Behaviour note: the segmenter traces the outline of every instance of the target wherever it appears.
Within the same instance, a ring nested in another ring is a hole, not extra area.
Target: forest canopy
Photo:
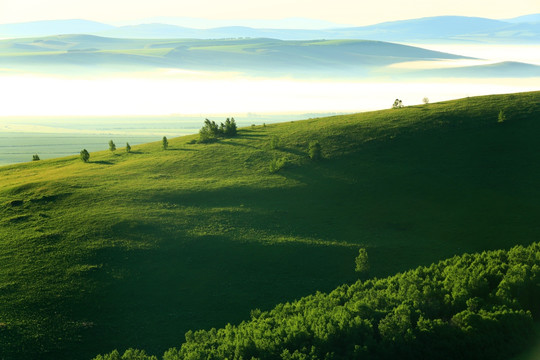
[[[251,320],[219,329],[192,331],[186,332],[186,341],[181,347],[168,350],[163,356],[164,360],[197,359],[326,359],[503,359],[518,352],[533,341],[535,332],[533,321],[540,317],[540,243],[535,243],[527,247],[517,246],[508,251],[502,250],[457,256],[426,267],[422,267],[387,278],[359,281],[351,285],[343,285],[328,294],[317,293],[294,302],[281,304],[269,312],[253,311]],[[95,360],[130,359],[156,359],[141,351],[130,349],[121,357],[117,351],[110,354],[97,356]]]

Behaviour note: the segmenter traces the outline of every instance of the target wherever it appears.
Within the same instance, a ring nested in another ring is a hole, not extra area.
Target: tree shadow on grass
[[[194,149],[178,148],[169,148],[165,151],[186,151],[190,152],[199,151],[198,149]]]
[[[289,153],[299,156],[306,156],[307,158],[307,152],[289,147],[279,147],[275,150],[278,150]]]
[[[127,220],[112,228],[109,235],[112,239],[122,240],[127,239],[135,243],[151,243],[159,238],[159,246],[148,248],[129,249],[120,247],[104,247],[95,251],[88,263],[103,264],[98,271],[86,275],[93,281],[99,280],[99,301],[90,296],[81,297],[74,312],[77,318],[86,319],[96,325],[83,338],[84,353],[93,355],[116,347],[127,348],[134,344],[152,353],[162,353],[164,348],[171,346],[188,330],[223,326],[229,322],[237,323],[248,318],[250,308],[272,309],[277,303],[292,300],[319,290],[327,292],[343,282],[354,280],[354,255],[357,250],[341,247],[332,248],[298,243],[283,243],[270,246],[257,242],[236,242],[226,236],[204,235],[194,237],[175,231],[166,230],[158,224],[148,223],[144,224]],[[350,258],[350,264],[344,263],[343,258]]]
[[[224,142],[221,142],[221,144],[234,146],[238,146],[250,148],[257,148],[254,146],[250,145],[233,141],[228,141]]]
[[[244,138],[255,138],[266,137],[269,135],[265,134],[255,134],[251,133],[247,134],[241,133],[243,134],[239,134],[239,137]]]
[[[114,165],[114,163],[110,161],[103,160],[100,160],[96,161],[90,161],[89,163],[104,165]]]

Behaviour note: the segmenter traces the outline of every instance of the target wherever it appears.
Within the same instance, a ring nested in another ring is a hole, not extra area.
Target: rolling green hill
[[[6,358],[87,358],[119,348],[138,347],[157,354],[181,343],[186,330],[216,327],[250,318],[250,308],[271,309],[276,304],[357,280],[353,261],[360,247],[368,248],[372,276],[382,277],[458,254],[528,244],[538,240],[540,207],[538,181],[540,174],[538,133],[540,129],[540,92],[470,98],[421,106],[252,127],[240,129],[238,137],[211,144],[194,144],[195,135],[171,139],[169,150],[162,150],[159,143],[134,146],[131,154],[123,151],[92,153],[88,164],[72,157],[0,167],[0,352]],[[308,143],[318,139],[325,159],[316,163],[307,157]],[[273,158],[287,158],[286,168],[271,174],[268,167]],[[271,149],[271,138],[279,137],[279,147]],[[506,114],[506,122],[498,123],[500,109]]]

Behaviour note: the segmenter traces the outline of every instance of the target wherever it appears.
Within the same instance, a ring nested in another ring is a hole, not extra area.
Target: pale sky
[[[41,20],[68,19],[85,19],[109,23],[121,22],[159,16],[204,18],[211,19],[279,19],[291,17],[303,17],[331,21],[339,24],[366,25],[387,21],[442,15],[454,15],[475,16],[499,19],[515,17],[540,12],[540,0],[534,0],[411,0],[407,1],[397,0],[271,0],[264,1],[257,0],[0,0],[0,24]]]

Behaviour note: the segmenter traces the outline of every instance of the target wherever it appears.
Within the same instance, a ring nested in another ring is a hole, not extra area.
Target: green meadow
[[[527,245],[539,239],[540,153],[540,92],[478,97],[381,111],[239,128],[238,136],[209,144],[197,144],[197,134],[169,139],[169,149],[163,150],[160,142],[134,146],[130,154],[118,143],[116,151],[91,152],[88,164],[75,156],[0,167],[0,352],[4,358],[83,359],[114,350],[135,347],[157,354],[182,343],[187,330],[207,329],[250,319],[250,309],[268,310],[280,303],[356,281],[354,260],[359,248],[366,248],[370,259],[370,277],[384,277],[462,253]],[[320,141],[323,158],[313,162],[307,152],[311,141]],[[285,164],[277,173],[269,171],[273,159]],[[507,119],[498,121],[501,109]]]

